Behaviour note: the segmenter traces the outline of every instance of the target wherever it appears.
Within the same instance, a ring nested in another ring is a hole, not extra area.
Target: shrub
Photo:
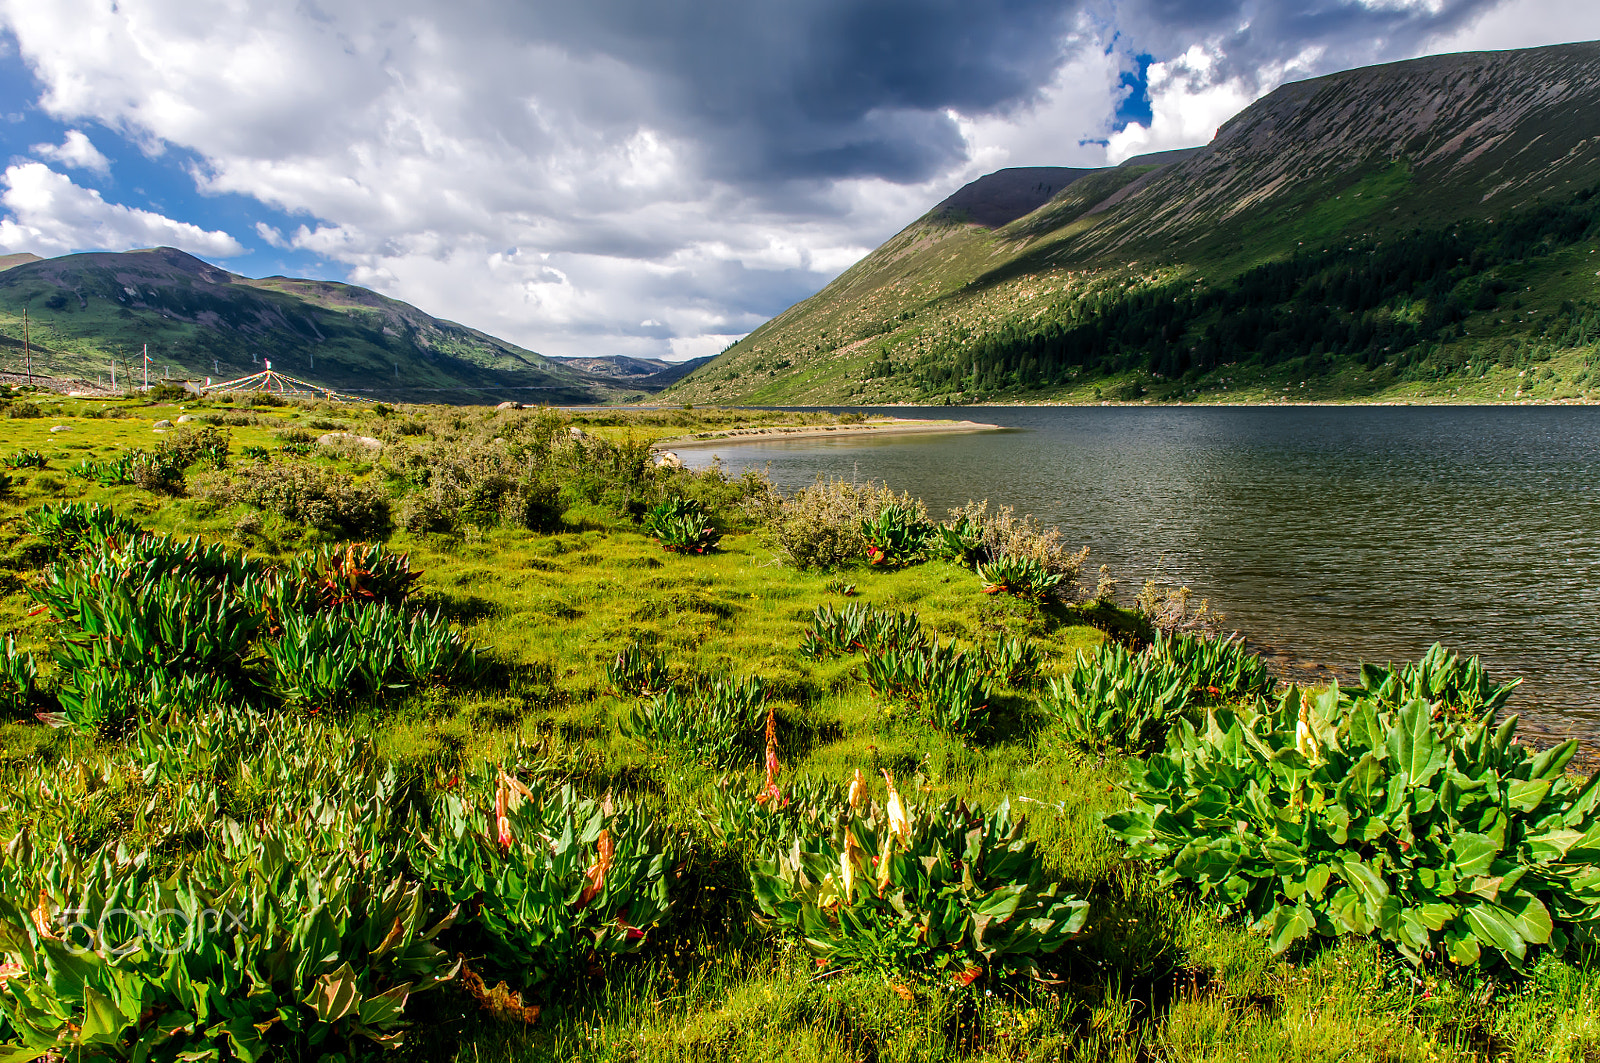
[[[1276,679],[1258,656],[1247,651],[1242,641],[1236,638],[1212,639],[1186,634],[1158,634],[1146,652],[1152,660],[1170,664],[1181,673],[1185,687],[1196,699],[1231,700],[1271,695],[1276,685]]]
[[[201,461],[213,469],[225,469],[231,442],[229,435],[215,427],[208,427],[195,431],[185,427],[170,434],[157,445],[157,454],[181,470]]]
[[[864,523],[876,522],[880,511],[892,505],[909,509],[919,519],[926,519],[921,503],[905,495],[896,495],[886,487],[873,482],[859,484],[852,481],[819,478],[817,482],[780,503],[771,517],[769,527],[780,555],[798,568],[834,568],[866,558],[868,543],[862,529]]]
[[[1072,552],[1063,543],[1058,529],[1045,529],[1031,514],[1018,517],[1011,506],[1003,506],[991,513],[985,500],[950,511],[950,519],[942,527],[956,529],[964,554],[968,554],[974,567],[980,562],[1007,558],[1032,560],[1049,576],[1060,576],[1059,587],[1063,595],[1075,586],[1089,552],[1087,547]],[[968,544],[976,544],[976,548],[969,550]]]
[[[119,486],[134,483],[134,465],[137,455],[129,453],[101,461],[96,461],[86,458],[65,469],[68,475],[78,479],[88,480],[104,486]]]
[[[751,762],[758,752],[765,709],[765,693],[758,679],[718,678],[697,687],[690,696],[671,689],[655,695],[635,707],[622,727],[623,734],[653,746],[665,746],[711,766],[725,769]]]
[[[111,508],[95,503],[64,502],[57,504],[47,504],[24,515],[24,526],[29,533],[43,542],[52,557],[75,552],[89,545],[102,543],[110,539],[130,539],[145,534],[145,529],[131,519],[118,516]]]
[[[526,786],[502,769],[492,776],[471,775],[434,805],[432,823],[420,832],[411,859],[423,881],[453,904],[463,906],[464,919],[484,935],[490,967],[542,995],[558,990],[562,982],[585,970],[592,956],[636,952],[669,909],[668,876],[677,859],[655,816],[622,802],[586,800],[569,787]]]
[[[927,642],[916,613],[880,611],[865,603],[857,603],[837,612],[829,606],[818,607],[813,611],[811,625],[802,636],[801,655],[813,659],[846,655],[865,650],[906,649],[923,646]]]
[[[1537,755],[1514,741],[1515,716],[1498,725],[1492,709],[1474,724],[1438,719],[1420,698],[1393,710],[1364,697],[1352,701],[1335,686],[1311,703],[1292,688],[1277,705],[1214,709],[1202,731],[1181,723],[1165,751],[1149,758],[1130,780],[1131,807],[1106,821],[1138,858],[1160,861],[1160,883],[1187,881],[1269,933],[1275,952],[1310,935],[1377,934],[1415,965],[1439,956],[1459,965],[1477,964],[1485,951],[1520,969],[1532,946],[1594,940],[1600,919],[1600,774],[1581,785],[1563,775],[1578,746],[1572,740]]]
[[[1476,656],[1463,661],[1436,642],[1417,663],[1400,666],[1362,665],[1362,686],[1353,692],[1392,708],[1420,699],[1428,703],[1435,713],[1461,720],[1475,720],[1486,712],[1501,710],[1520,682],[1520,678],[1505,684],[1493,684]]]
[[[40,418],[44,416],[44,410],[35,403],[23,401],[16,401],[5,406],[5,416],[14,419],[27,419]]]
[[[154,493],[180,494],[184,487],[184,466],[176,456],[158,451],[154,454],[139,453],[134,456],[129,473],[129,482]]]
[[[1043,657],[1036,644],[1023,637],[1008,637],[1003,634],[997,634],[993,645],[981,647],[983,669],[986,676],[998,684],[1013,687],[1030,687],[1037,683],[1044,662]]]
[[[1024,839],[1022,818],[1013,818],[1005,801],[990,815],[953,799],[941,806],[904,805],[891,780],[886,805],[862,800],[859,775],[849,802],[814,819],[815,828],[794,832],[791,843],[765,850],[750,869],[754,895],[763,920],[795,936],[825,964],[880,971],[897,978],[908,974],[968,984],[987,971],[1035,967],[1041,958],[1058,950],[1084,927],[1088,906],[1051,880],[1033,842]]]
[[[653,507],[644,518],[643,527],[645,534],[653,538],[668,552],[690,552],[699,554],[715,547],[721,537],[698,501],[680,498],[670,498]]]
[[[352,538],[383,538],[390,529],[390,511],[387,499],[376,488],[357,484],[348,476],[329,469],[301,463],[287,463],[252,470],[248,477],[234,479],[216,492],[225,503],[243,501],[277,514],[287,520],[305,524],[322,532]]]
[[[336,710],[414,683],[432,679],[471,681],[481,673],[477,649],[437,615],[410,616],[386,604],[359,606],[347,604],[304,615],[290,613],[282,616],[280,635],[262,645],[273,672],[271,683],[274,693],[291,707]]]

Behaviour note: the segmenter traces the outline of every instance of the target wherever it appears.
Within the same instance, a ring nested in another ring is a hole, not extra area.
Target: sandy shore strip
[[[894,419],[856,424],[775,426],[728,429],[657,441],[654,449],[676,449],[734,443],[753,443],[772,440],[796,440],[837,437],[845,435],[893,435],[963,433],[1006,430],[1003,426],[969,421]]]

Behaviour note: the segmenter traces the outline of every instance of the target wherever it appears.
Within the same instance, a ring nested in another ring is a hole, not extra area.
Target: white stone
[[[364,436],[348,432],[328,432],[318,437],[317,442],[322,445],[330,445],[342,443],[350,443],[374,450],[381,449],[384,445],[382,441],[372,437]]]
[[[51,428],[49,432],[56,433],[70,430],[71,426],[63,425],[58,425]]]
[[[158,429],[172,428],[172,422],[167,419],[161,419],[154,422],[153,428]]]

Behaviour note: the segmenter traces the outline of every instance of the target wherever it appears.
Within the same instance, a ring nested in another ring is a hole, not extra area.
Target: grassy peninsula
[[[254,404],[161,394],[103,402],[13,393],[0,411],[0,627],[8,632],[0,694],[0,1059],[831,1060],[1593,1059],[1600,1051],[1596,787],[1565,775],[1570,746],[1534,756],[1495,717],[1512,691],[1442,652],[1405,669],[1369,671],[1359,691],[1288,691],[1173,588],[1129,594],[1094,578],[1093,560],[997,499],[944,517],[881,485],[828,482],[786,498],[757,474],[690,473],[652,455],[653,441],[747,427],[838,424],[823,414]]]

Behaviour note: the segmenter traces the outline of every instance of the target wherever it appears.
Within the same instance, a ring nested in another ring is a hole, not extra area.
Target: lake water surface
[[[767,467],[776,484],[790,490],[823,475],[877,479],[924,499],[935,517],[971,498],[1012,505],[1060,528],[1068,541],[1092,547],[1086,583],[1102,563],[1122,580],[1126,599],[1150,573],[1189,585],[1291,676],[1350,675],[1358,662],[1415,659],[1434,641],[1482,656],[1494,676],[1526,680],[1511,704],[1545,733],[1600,737],[1600,411],[1580,407],[981,407],[928,410],[927,415],[1002,424],[1006,432],[943,436],[767,441],[682,450],[686,462],[701,468],[718,455],[729,468]],[[873,411],[918,417],[920,410]]]

